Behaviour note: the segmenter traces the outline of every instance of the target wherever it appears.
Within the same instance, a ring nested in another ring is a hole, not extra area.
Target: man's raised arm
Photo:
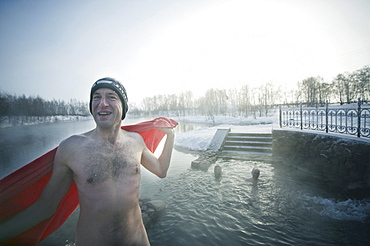
[[[141,163],[144,167],[159,177],[162,178],[166,177],[169,167],[171,159],[173,147],[174,145],[174,129],[172,128],[166,127],[157,128],[166,133],[166,140],[161,154],[158,159],[146,148],[143,152],[142,156]]]

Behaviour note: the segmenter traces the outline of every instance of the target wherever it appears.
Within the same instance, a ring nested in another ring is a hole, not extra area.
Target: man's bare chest
[[[76,166],[78,177],[80,181],[88,185],[97,185],[108,181],[111,182],[118,182],[125,178],[140,174],[140,155],[136,147],[128,144],[122,144],[114,146],[104,145],[100,145],[93,143],[95,144],[89,144],[83,147],[77,154],[78,156]]]

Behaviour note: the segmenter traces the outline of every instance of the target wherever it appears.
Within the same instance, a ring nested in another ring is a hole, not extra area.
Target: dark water
[[[96,124],[91,120],[86,121],[64,122],[49,123],[36,125],[16,126],[14,127],[0,128],[0,178],[2,178],[11,172],[19,168],[54,148],[57,147],[62,140],[74,134],[77,134],[85,132],[94,128]]]
[[[208,172],[190,169],[191,162],[198,156],[175,150],[168,174],[165,179],[160,179],[143,169],[142,178],[141,195],[165,201],[167,205],[166,212],[155,225],[148,229],[148,235],[152,245],[294,245],[369,245],[370,239],[370,200],[348,200],[326,192],[319,187],[316,181],[308,175],[280,164],[274,164],[270,160],[262,161],[217,160],[223,171],[222,180],[215,180],[212,165]],[[70,122],[9,128],[0,130],[1,137],[0,146],[1,172],[2,176],[57,146],[61,140],[70,135],[93,129],[94,125],[93,121],[81,122]],[[78,215],[76,212],[58,231],[44,241],[41,245],[65,245],[67,240],[73,241],[74,230]],[[260,181],[255,183],[250,180],[250,171],[257,166],[261,171]],[[132,124],[140,120],[127,120],[124,124]]]
[[[207,172],[188,169],[175,176],[156,183],[156,187],[151,185],[149,194],[155,197],[166,201],[167,205],[166,213],[156,226],[148,230],[149,235],[152,245],[290,245],[367,245],[370,241],[370,199],[360,201],[341,199],[330,194],[321,189],[316,185],[316,181],[293,169],[263,161],[218,160],[218,164],[223,168],[223,176],[220,182],[214,179],[213,166]],[[250,180],[250,171],[257,166],[261,171],[260,181],[256,184]]]

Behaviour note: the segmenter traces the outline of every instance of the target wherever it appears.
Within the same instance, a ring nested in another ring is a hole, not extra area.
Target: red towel
[[[0,221],[1,221],[21,211],[32,204],[37,200],[48,181],[51,175],[54,157],[57,149],[57,147],[37,159],[17,170],[0,180]],[[79,205],[77,189],[74,181],[71,187],[62,200],[58,207],[56,212],[53,216],[27,231],[19,235],[0,244],[3,245],[35,245],[40,242],[59,228],[69,217],[76,209]],[[171,119],[161,117],[153,120],[139,123],[134,125],[122,126],[122,129],[141,134],[146,144],[153,153],[165,134],[156,127],[175,127],[178,123]]]

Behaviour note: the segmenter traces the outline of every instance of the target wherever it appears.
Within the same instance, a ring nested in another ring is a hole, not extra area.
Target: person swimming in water
[[[251,172],[252,176],[252,179],[257,181],[259,177],[260,173],[260,170],[257,168],[253,168]]]
[[[222,170],[221,166],[218,165],[220,164],[216,164],[214,168],[214,173],[215,177],[217,180],[221,179],[222,175]]]

